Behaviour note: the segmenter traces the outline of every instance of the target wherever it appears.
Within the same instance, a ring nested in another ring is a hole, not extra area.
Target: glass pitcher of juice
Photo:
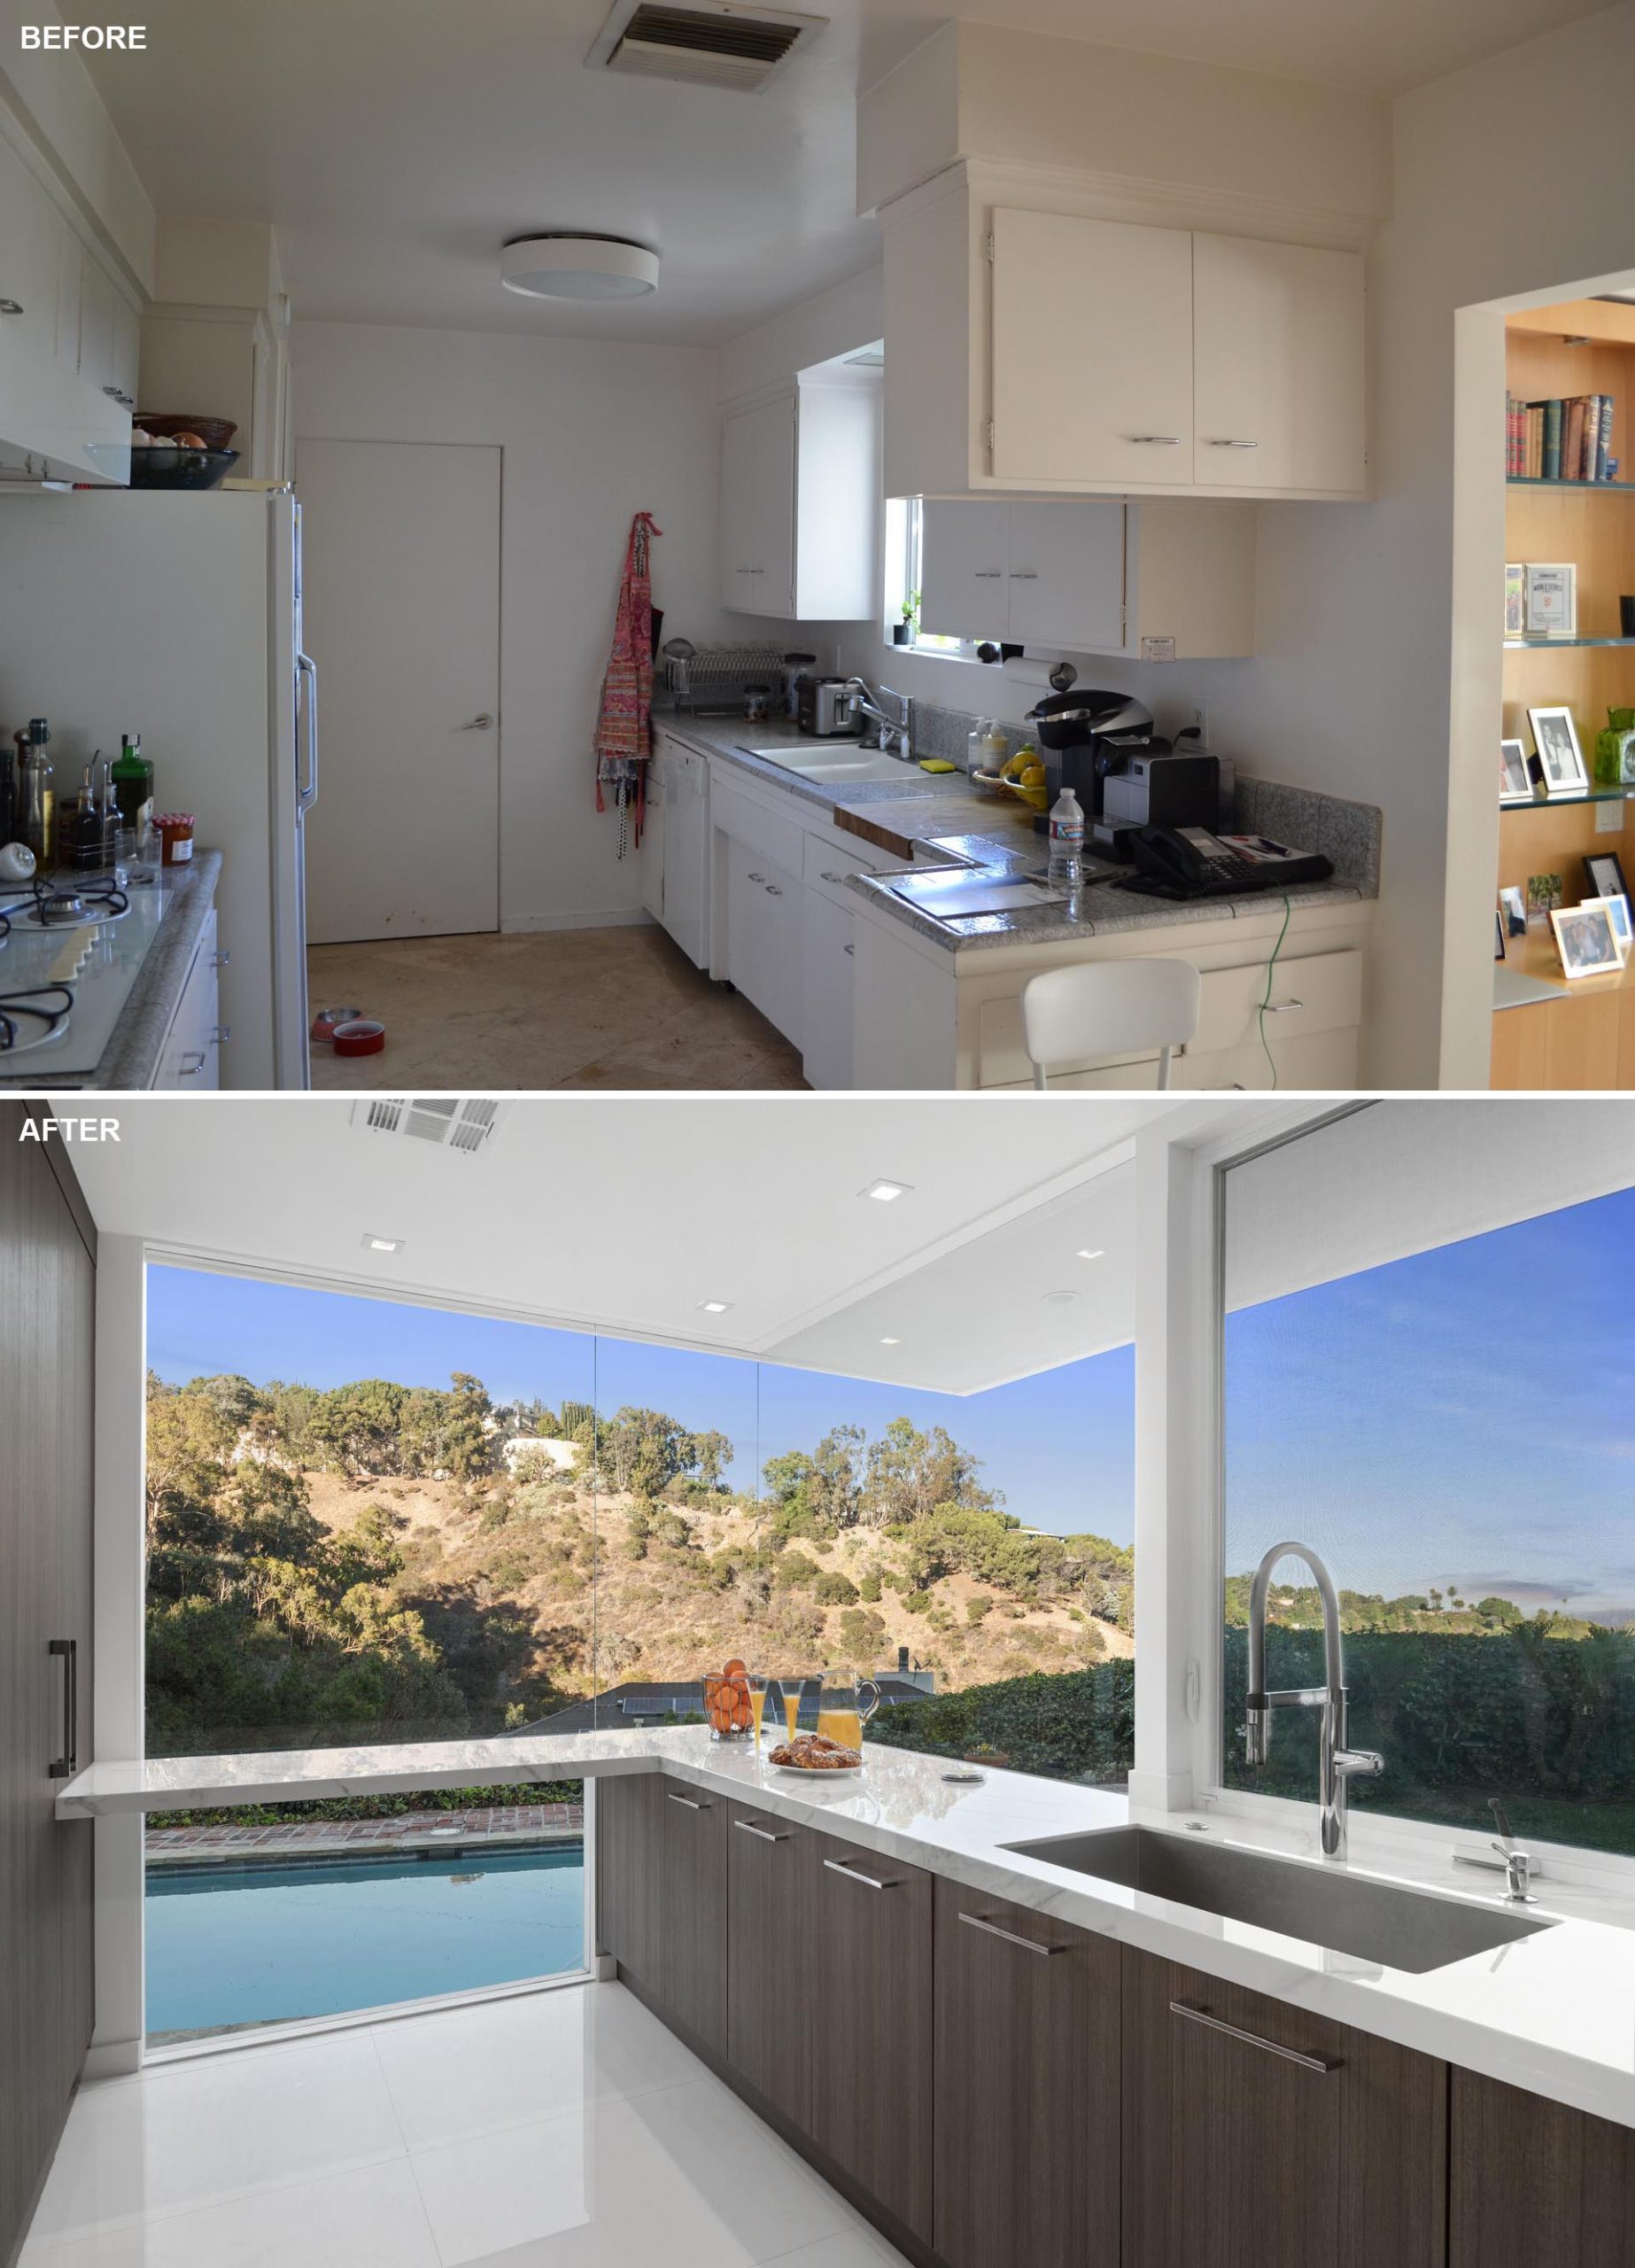
[[[848,1748],[861,1750],[864,1729],[881,1703],[879,1685],[868,1679],[840,1681],[825,1675],[818,1700],[818,1733]]]

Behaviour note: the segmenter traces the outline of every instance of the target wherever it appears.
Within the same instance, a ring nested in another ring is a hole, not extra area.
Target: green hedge
[[[990,1753],[993,1761],[1041,1775],[1097,1783],[1123,1781],[1133,1761],[1134,1662],[1121,1658],[1073,1672],[1034,1674],[895,1705],[878,1713],[869,1727],[870,1742],[959,1757]]]
[[[583,1798],[583,1783],[577,1781],[401,1791],[386,1794],[213,1808],[154,1814],[152,1824],[164,1827],[259,1826],[311,1821],[348,1821],[391,1818],[421,1812],[453,1811],[482,1807],[506,1808],[552,1803],[578,1804]]]

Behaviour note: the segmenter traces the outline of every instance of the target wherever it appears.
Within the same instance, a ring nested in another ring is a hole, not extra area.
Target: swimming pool
[[[150,2040],[353,2011],[580,1969],[585,1961],[583,1845],[554,1843],[492,1852],[469,1847],[366,1859],[321,1857],[292,1861],[151,1864],[146,1884],[146,2022]]]

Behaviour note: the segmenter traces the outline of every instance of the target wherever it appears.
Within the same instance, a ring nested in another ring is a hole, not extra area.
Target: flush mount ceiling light
[[[656,289],[660,268],[659,254],[646,247],[617,238],[568,234],[531,236],[505,245],[501,252],[500,280],[506,289],[524,296],[585,301],[610,301],[642,297]]]
[[[1075,1302],[1080,1295],[1070,1288],[1050,1291],[1042,1295],[1043,1302],[1050,1304],[1064,1305]]]
[[[912,1186],[887,1179],[877,1179],[858,1193],[866,1198],[883,1202],[890,1202],[910,1192]]]
[[[1105,1256],[1104,1250],[1100,1248],[1082,1248],[1077,1251],[1075,1256],[1085,1262],[1092,1262]]]
[[[882,1337],[879,1341],[882,1346],[894,1347],[901,1343],[900,1339],[894,1337]]]
[[[366,1233],[361,1239],[365,1248],[378,1253],[390,1254],[400,1251],[404,1240],[400,1239],[391,1239]]]
[[[705,1300],[698,1303],[700,1311],[712,1315],[722,1314],[729,1311],[732,1303],[714,1300]]]

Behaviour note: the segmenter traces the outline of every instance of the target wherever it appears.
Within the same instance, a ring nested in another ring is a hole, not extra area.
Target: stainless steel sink
[[[833,785],[880,781],[900,781],[905,788],[926,781],[915,765],[877,750],[863,749],[856,743],[820,742],[811,753],[787,743],[773,747],[747,747],[745,751],[813,781]]]
[[[1011,1845],[1013,1852],[1132,1890],[1403,1971],[1421,1974],[1524,1938],[1553,1924],[1497,1905],[1486,1906],[1426,1893],[1304,1862],[1224,1846],[1186,1834],[1130,1827]]]

